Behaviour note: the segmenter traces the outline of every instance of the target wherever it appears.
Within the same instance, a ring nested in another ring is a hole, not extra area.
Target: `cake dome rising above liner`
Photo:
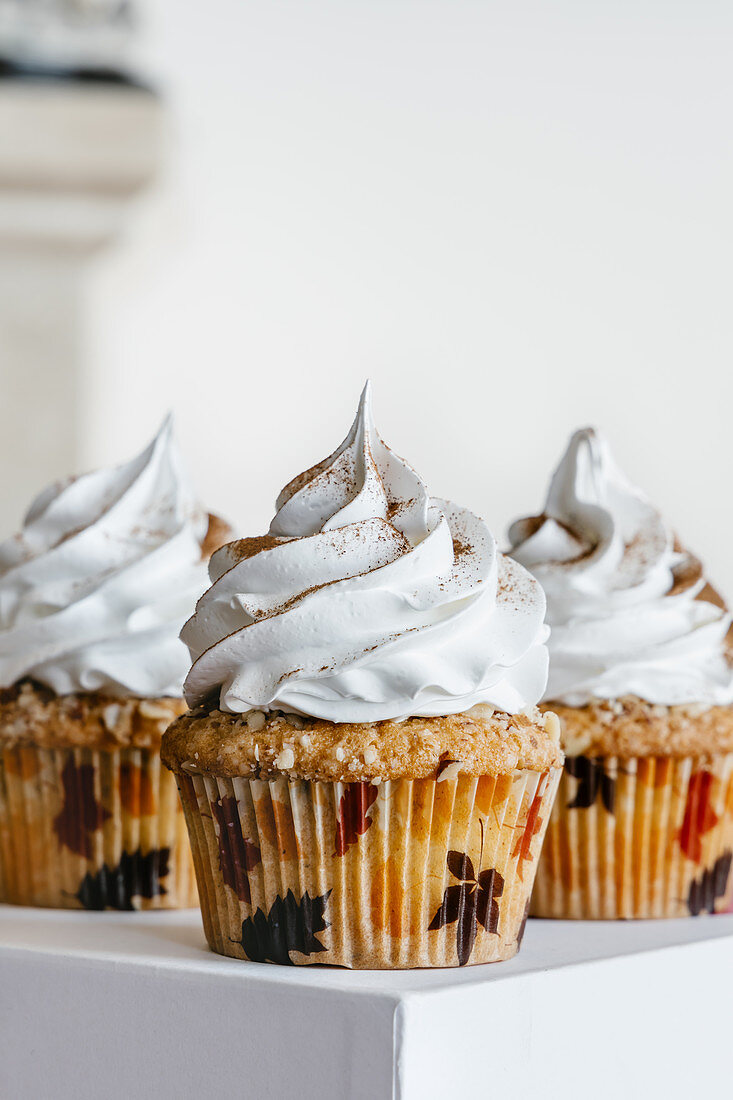
[[[732,619],[703,580],[701,564],[677,545],[672,531],[646,497],[626,479],[615,463],[604,439],[592,429],[576,431],[552,479],[542,516],[519,520],[510,527],[511,555],[533,573],[545,589],[550,628],[550,673],[545,699],[580,707],[595,699],[613,699],[633,695],[655,704],[673,705],[687,703],[726,705],[733,702],[733,670],[727,656],[726,636]]]
[[[362,722],[457,713],[482,702],[512,714],[539,701],[547,676],[545,601],[539,586],[523,568],[501,555],[485,523],[465,508],[431,497],[417,473],[385,445],[373,425],[368,384],[349,434],[335,453],[291,481],[279,496],[268,535],[231,543],[213,555],[209,569],[213,583],[182,632],[194,663],[186,683],[186,700],[193,706],[217,691],[222,710],[278,709],[337,722]]]
[[[170,417],[150,445],[131,462],[53,484],[35,499],[18,534],[0,545],[0,687],[7,687],[28,676],[61,694],[92,691],[143,697],[180,696],[188,664],[186,650],[179,640],[179,629],[207,584],[207,568],[202,556],[202,544],[209,519],[197,503],[174,441]]]

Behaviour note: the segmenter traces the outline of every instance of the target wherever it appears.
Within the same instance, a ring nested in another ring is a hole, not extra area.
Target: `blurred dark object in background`
[[[155,175],[159,161],[163,109],[158,97],[135,74],[131,58],[137,42],[131,4],[126,0],[0,0],[0,417],[0,468],[3,472],[2,533],[14,529],[29,493],[47,481],[79,471],[85,435],[88,395],[96,387],[96,364],[90,350],[90,285],[95,273],[94,259],[117,244],[137,195]]]
[[[135,28],[134,12],[130,0],[0,0],[0,79],[67,80],[95,83],[128,84],[140,84],[130,65],[130,48]]]

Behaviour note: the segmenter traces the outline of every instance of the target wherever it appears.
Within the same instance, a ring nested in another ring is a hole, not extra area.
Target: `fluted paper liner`
[[[375,784],[225,778],[179,773],[177,779],[190,833],[206,937],[213,951],[236,958],[298,965],[327,964],[356,968],[444,967],[502,960],[515,955],[521,941],[536,864],[561,769],[541,773],[528,771],[497,777],[389,781]]]
[[[726,911],[733,895],[733,753],[694,757],[568,758],[547,832],[531,905],[531,915],[560,918],[594,919],[675,917]]]
[[[83,749],[49,749],[25,745],[0,750],[0,901],[23,905],[71,908],[135,910],[196,906],[198,902],[186,827],[173,777],[161,764],[157,750],[131,748],[114,751]]]

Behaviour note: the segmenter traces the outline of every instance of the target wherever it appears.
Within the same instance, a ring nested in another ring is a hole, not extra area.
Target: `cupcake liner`
[[[662,757],[568,757],[549,825],[535,884],[530,913],[535,916],[579,919],[664,918],[726,911],[733,894],[733,753],[682,758]]]
[[[541,773],[530,771],[495,777],[387,781],[376,784],[223,778],[180,772],[177,777],[190,834],[206,936],[213,951],[236,958],[293,965],[326,964],[357,968],[443,967],[496,961],[514,956],[520,944],[539,852],[561,769]]]
[[[125,910],[175,908],[198,905],[189,844],[173,778],[162,766],[157,751],[132,748],[114,751],[83,749],[45,749],[28,744],[0,750],[0,901],[33,906]]]

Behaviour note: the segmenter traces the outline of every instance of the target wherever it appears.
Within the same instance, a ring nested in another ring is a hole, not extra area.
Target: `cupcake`
[[[679,543],[652,503],[619,472],[602,437],[590,429],[576,432],[552,479],[543,515],[518,521],[510,528],[511,554],[543,584],[548,604],[550,669],[545,701],[561,718],[566,763],[536,882],[531,912],[540,916],[583,919],[669,917],[724,911],[731,900],[733,837],[733,671],[729,641],[731,617],[720,596],[706,583],[700,562]]]
[[[386,446],[373,427],[368,386],[348,436],[334,453],[291,481],[281,493],[268,535],[233,542],[216,553],[210,563],[211,584],[182,633],[194,661],[184,690],[191,709],[165,733],[161,758],[176,775],[193,848],[205,933],[213,951],[236,958],[293,965],[330,964],[356,968],[444,967],[507,959],[519,948],[541,842],[561,770],[558,721],[535,708],[545,687],[547,662],[544,594],[524,568],[500,555],[486,525],[468,510],[430,496],[416,472]]]
[[[148,448],[128,464],[67,480],[43,491],[31,506],[20,532],[0,546],[0,901],[26,905],[97,909],[167,908],[196,905],[197,898],[186,831],[173,779],[159,763],[162,730],[183,711],[182,686],[188,666],[187,651],[177,635],[207,583],[207,557],[225,538],[226,526],[197,507],[167,421]]]

